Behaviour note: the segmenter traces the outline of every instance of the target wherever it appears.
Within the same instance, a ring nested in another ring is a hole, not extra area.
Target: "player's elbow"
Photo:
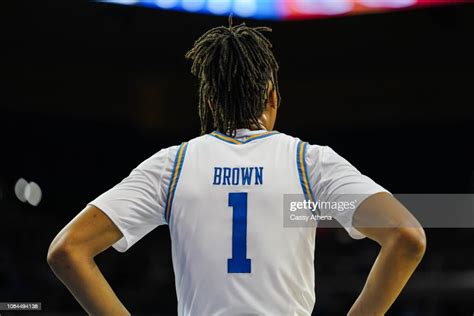
[[[411,259],[420,260],[423,256],[426,250],[426,236],[424,231],[422,227],[400,227],[402,228],[397,228],[394,234],[394,239],[396,248],[401,252],[401,254]]]
[[[65,247],[64,246],[57,243],[58,242],[53,241],[50,246],[48,250],[47,257],[47,262],[52,269],[55,270],[69,257],[69,254],[70,250]]]
[[[48,250],[47,257],[47,262],[54,272],[58,272],[69,266],[73,260],[74,261],[76,251],[72,245],[66,241],[54,239]]]

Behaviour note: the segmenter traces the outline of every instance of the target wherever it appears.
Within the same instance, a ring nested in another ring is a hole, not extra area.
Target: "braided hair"
[[[272,32],[269,27],[248,27],[244,23],[232,27],[232,18],[229,17],[229,27],[222,26],[211,29],[201,36],[194,44],[191,50],[186,53],[185,57],[193,61],[191,69],[191,73],[199,79],[199,114],[202,134],[209,133],[211,125],[215,130],[234,137],[237,128],[249,128],[262,127],[258,120],[266,108],[270,81],[276,92],[279,106],[280,100],[277,75],[278,65],[272,51],[272,44],[261,32]]]

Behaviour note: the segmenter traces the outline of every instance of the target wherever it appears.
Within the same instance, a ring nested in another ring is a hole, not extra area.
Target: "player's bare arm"
[[[71,221],[68,225],[63,228],[53,241],[49,249],[47,260],[56,275],[60,279],[86,311],[91,315],[110,315],[117,316],[130,314],[119,300],[94,261],[94,257],[108,248],[122,237],[122,234],[108,217],[96,207],[89,205]]]
[[[360,295],[350,310],[349,315],[360,315],[367,316],[384,315],[396,299],[422,259],[426,246],[426,238],[423,230],[418,222],[403,205],[388,193],[379,193],[370,197],[361,204],[354,215],[354,227],[381,246],[380,252],[371,270],[365,285]]]

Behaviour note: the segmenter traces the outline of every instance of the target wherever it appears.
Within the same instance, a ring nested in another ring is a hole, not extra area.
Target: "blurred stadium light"
[[[100,0],[99,2],[112,3],[126,5],[136,5],[167,10],[173,10],[197,13],[220,15],[226,15],[233,14],[239,17],[261,19],[288,20],[295,19],[304,19],[342,15],[380,12],[397,9],[407,9],[425,6],[443,5],[468,2],[468,0]]]
[[[33,206],[37,206],[40,202],[42,197],[42,191],[39,185],[36,183],[32,181],[26,186],[25,191],[25,195],[27,202]]]
[[[25,191],[25,189],[28,184],[28,183],[25,179],[21,178],[19,179],[18,179],[15,185],[14,190],[17,198],[22,202],[26,202]]]
[[[22,202],[27,202],[32,205],[36,206],[40,203],[42,196],[42,191],[39,185],[33,181],[28,183],[25,179],[21,178],[17,180],[14,189],[15,193],[18,199]]]

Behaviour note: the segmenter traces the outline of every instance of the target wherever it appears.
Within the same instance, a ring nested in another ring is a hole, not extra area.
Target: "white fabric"
[[[164,205],[166,200],[167,188],[170,180],[170,176],[178,146],[174,146],[162,150],[143,162],[136,168],[132,171],[128,177],[111,189],[98,197],[93,201],[89,203],[101,209],[114,223],[120,230],[124,237],[112,246],[117,250],[123,252],[127,250],[139,240],[155,228],[160,225],[166,224],[164,217]]]
[[[312,145],[308,147],[306,158],[311,186],[316,200],[332,202],[355,201],[355,207],[346,209],[343,211],[335,210],[331,211],[327,210],[321,215],[329,215],[336,219],[352,238],[357,239],[366,237],[354,228],[352,224],[353,215],[359,205],[368,197],[376,193],[385,192],[389,192],[368,177],[362,174],[353,166],[328,146]]]
[[[175,276],[179,315],[311,315],[315,301],[314,282],[314,263],[315,227],[284,228],[283,223],[283,194],[302,194],[300,179],[298,174],[296,152],[299,139],[281,133],[240,144],[231,144],[210,135],[201,136],[189,142],[174,196],[169,224],[172,243],[172,256]],[[105,212],[123,233],[124,238],[114,245],[115,250],[125,251],[155,227],[166,223],[164,219],[164,209],[175,157],[179,146],[175,146],[160,151],[140,165],[122,182],[90,203]],[[305,158],[311,187],[316,198],[322,196],[329,200],[337,200],[341,194],[352,193],[371,194],[386,191],[370,179],[362,175],[352,166],[327,146],[308,146]],[[228,261],[232,256],[233,207],[229,206],[229,193],[247,192],[246,257],[251,260],[251,273],[228,273]],[[215,184],[216,168],[244,168],[263,167],[263,182],[257,186],[258,180],[252,179],[252,185],[240,183],[236,185]],[[351,227],[353,211],[333,214],[355,239],[363,236]],[[264,131],[239,130],[236,138],[241,140]]]

